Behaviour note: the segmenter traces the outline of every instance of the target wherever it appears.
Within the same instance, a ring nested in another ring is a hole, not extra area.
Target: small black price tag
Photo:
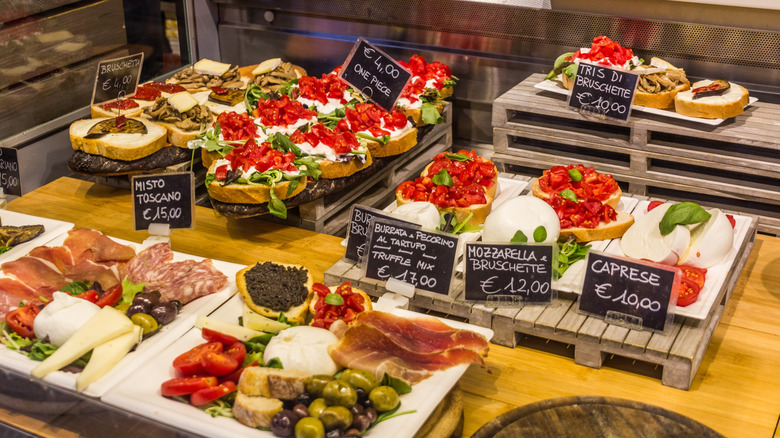
[[[520,298],[523,303],[548,304],[552,301],[552,275],[553,245],[467,243],[465,251],[465,300],[490,301],[495,297],[511,296]]]
[[[135,231],[147,230],[150,224],[169,224],[171,229],[194,228],[194,180],[191,172],[181,172],[139,176],[134,176],[131,180]]]
[[[569,97],[568,105],[582,112],[622,121],[628,120],[630,114],[639,75],[622,70],[591,64],[580,61],[575,82]]]
[[[0,186],[4,191],[5,194],[10,195],[21,196],[22,192],[17,151],[15,148],[0,148]]]
[[[105,103],[116,100],[121,96],[129,96],[135,93],[140,79],[140,74],[143,61],[143,52],[122,58],[100,61],[98,65],[92,99],[92,105]]]
[[[376,209],[355,204],[352,208],[347,234],[347,245],[345,254],[345,258],[358,262],[362,261],[366,250],[371,219],[374,217],[381,218],[389,221],[394,220],[403,223],[410,223],[394,217]]]
[[[416,288],[444,295],[449,295],[457,251],[458,237],[443,233],[423,231],[416,225],[397,222],[374,217],[371,221],[365,267],[365,277],[385,281],[392,277],[398,280],[414,285]]]
[[[388,55],[361,37],[357,41],[339,72],[339,77],[383,108],[388,111],[392,111],[398,98],[413,74]]]
[[[680,280],[680,271],[673,267],[611,256],[591,250],[587,258],[585,278],[582,293],[579,302],[579,311],[593,315],[604,317],[606,322],[626,326],[633,329],[646,329],[663,332],[673,317],[670,307],[676,303]]]

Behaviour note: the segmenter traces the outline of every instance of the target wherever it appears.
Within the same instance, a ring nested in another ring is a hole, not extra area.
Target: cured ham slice
[[[419,318],[411,319],[399,317],[385,312],[375,311],[359,313],[356,319],[356,323],[370,325],[380,330],[398,344],[412,350],[427,353],[441,352],[456,347],[464,347],[469,348],[482,355],[487,355],[489,346],[485,337],[475,332],[466,330],[457,330],[434,318]]]
[[[12,276],[29,287],[35,290],[37,295],[50,299],[53,292],[59,290],[71,281],[67,278],[52,265],[40,259],[32,257],[26,256],[13,261],[3,263],[0,267],[4,273]]]
[[[459,334],[472,332],[450,328],[446,332],[440,325],[433,325],[443,330],[436,331],[417,325],[413,321],[382,312],[366,312],[352,325],[345,331],[339,342],[329,349],[331,356],[336,363],[344,367],[362,369],[374,373],[380,380],[385,373],[392,377],[404,380],[410,383],[416,383],[430,376],[433,372],[446,369],[457,365],[475,363],[484,365],[483,355],[487,354],[488,345],[484,337]]]
[[[80,281],[98,282],[105,291],[121,281],[120,264],[116,263],[98,263],[86,260],[74,265],[66,265],[61,267],[61,270],[68,278]]]
[[[127,274],[131,281],[138,283],[144,283],[147,290],[159,290],[162,301],[179,300],[183,305],[195,299],[221,290],[227,283],[227,277],[215,268],[209,258],[199,262],[192,260],[173,262],[173,253],[167,243],[158,243],[141,252],[127,264]]]
[[[0,280],[0,313],[4,318],[5,313],[18,307],[20,302],[40,304],[44,301],[36,294],[36,290],[15,279],[8,277],[2,277]]]
[[[127,261],[133,258],[136,254],[132,247],[118,243],[100,232],[95,230],[83,228],[69,230],[67,239],[62,244],[69,249],[72,255],[74,264],[86,260],[91,260],[96,262],[111,261]]]
[[[68,248],[63,246],[54,247],[40,246],[39,247],[33,248],[28,255],[32,257],[36,257],[47,261],[55,265],[62,271],[64,266],[74,265],[73,256]]]

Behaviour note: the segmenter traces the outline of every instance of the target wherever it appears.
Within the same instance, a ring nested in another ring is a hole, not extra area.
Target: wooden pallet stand
[[[751,216],[750,226],[738,249],[736,259],[715,299],[715,303],[706,318],[702,320],[676,315],[671,328],[664,334],[632,329],[607,323],[602,319],[589,316],[578,311],[577,294],[561,292],[549,306],[530,305],[519,308],[502,307],[494,308],[467,302],[461,298],[465,295],[462,275],[458,274],[453,281],[450,296],[433,294],[415,295],[410,301],[410,309],[424,313],[429,313],[493,329],[494,335],[491,342],[504,346],[535,348],[574,358],[575,363],[594,368],[600,368],[610,359],[623,359],[626,371],[660,377],[662,384],[680,389],[689,390],[716,327],[751,251],[759,224],[757,216]],[[362,268],[355,262],[342,258],[325,272],[324,281],[326,285],[336,285],[348,280],[375,299],[387,292],[381,281],[364,278]]]
[[[694,201],[728,210],[733,209],[760,216],[759,231],[780,235],[780,131],[780,105],[758,101],[746,108],[745,113],[714,126],[634,110],[628,122],[609,121],[581,114],[567,107],[565,96],[535,88],[545,77],[535,73],[493,102],[494,151],[493,161],[504,171],[538,176],[544,170],[556,165],[582,162],[609,173],[626,186],[627,194],[654,196],[666,199]]]

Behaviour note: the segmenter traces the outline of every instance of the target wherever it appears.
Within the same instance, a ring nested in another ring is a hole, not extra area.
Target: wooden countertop
[[[461,381],[464,397],[464,436],[470,436],[490,419],[513,408],[541,400],[568,396],[591,395],[629,399],[659,406],[692,418],[729,437],[747,436],[768,437],[773,436],[780,414],[780,266],[780,238],[758,235],[752,253],[708,349],[690,390],[685,391],[663,386],[659,379],[608,367],[597,370],[574,364],[573,359],[525,347],[509,348],[493,345],[487,360],[489,371],[475,366],[469,369]],[[316,280],[322,280],[323,273],[344,254],[340,238],[254,219],[233,220],[217,216],[212,209],[196,206],[196,227],[191,230],[173,230],[172,247],[177,251],[243,264],[266,260],[305,264],[313,273]],[[9,203],[8,210],[71,222],[77,225],[98,229],[109,235],[139,243],[148,235],[133,231],[130,194],[126,191],[70,178],[62,178]],[[26,422],[24,416],[15,415],[14,425],[51,434],[51,427],[34,418]]]

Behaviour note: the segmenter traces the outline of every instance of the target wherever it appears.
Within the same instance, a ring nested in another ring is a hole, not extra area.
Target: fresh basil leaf
[[[568,174],[571,180],[575,182],[577,182],[581,181],[583,177],[581,173],[578,169],[568,169]]]
[[[444,156],[449,159],[462,162],[470,161],[471,159],[468,155],[459,153],[455,154],[456,153],[445,153]]]
[[[400,379],[394,378],[386,374],[385,374],[381,382],[381,384],[385,386],[389,386],[396,390],[396,392],[400,395],[406,394],[411,392],[412,388],[410,384]]]
[[[62,287],[59,291],[66,292],[73,296],[78,295],[90,289],[90,282],[86,281],[74,281]]]
[[[443,118],[434,104],[426,102],[423,102],[421,106],[421,119],[424,124],[428,124],[433,125],[438,124],[443,122]]]
[[[448,187],[453,187],[453,181],[451,177],[446,169],[441,169],[437,174],[433,176],[432,180],[434,184],[438,185],[442,185]]]
[[[291,152],[297,157],[302,156],[302,152],[300,148],[291,141],[288,137],[281,133],[277,132],[274,137],[272,141],[272,145],[277,149],[284,152]]]
[[[299,183],[300,179],[296,178],[297,179],[293,179],[288,182],[288,189],[286,195],[288,197],[292,196]]]
[[[538,243],[539,242],[543,242],[547,237],[547,232],[545,227],[541,225],[534,230],[533,235],[534,241]]]
[[[571,190],[567,189],[560,192],[561,197],[576,203],[577,202],[577,198],[575,193]]]
[[[344,304],[344,300],[342,296],[336,293],[328,293],[325,297],[325,303],[331,305],[339,305],[339,306]]]
[[[671,206],[665,213],[659,224],[659,229],[662,235],[667,235],[671,233],[676,225],[686,225],[704,222],[710,219],[711,214],[699,205],[692,202],[682,202]]]
[[[516,232],[510,240],[511,243],[526,243],[528,240],[527,236],[520,230],[517,230]]]

